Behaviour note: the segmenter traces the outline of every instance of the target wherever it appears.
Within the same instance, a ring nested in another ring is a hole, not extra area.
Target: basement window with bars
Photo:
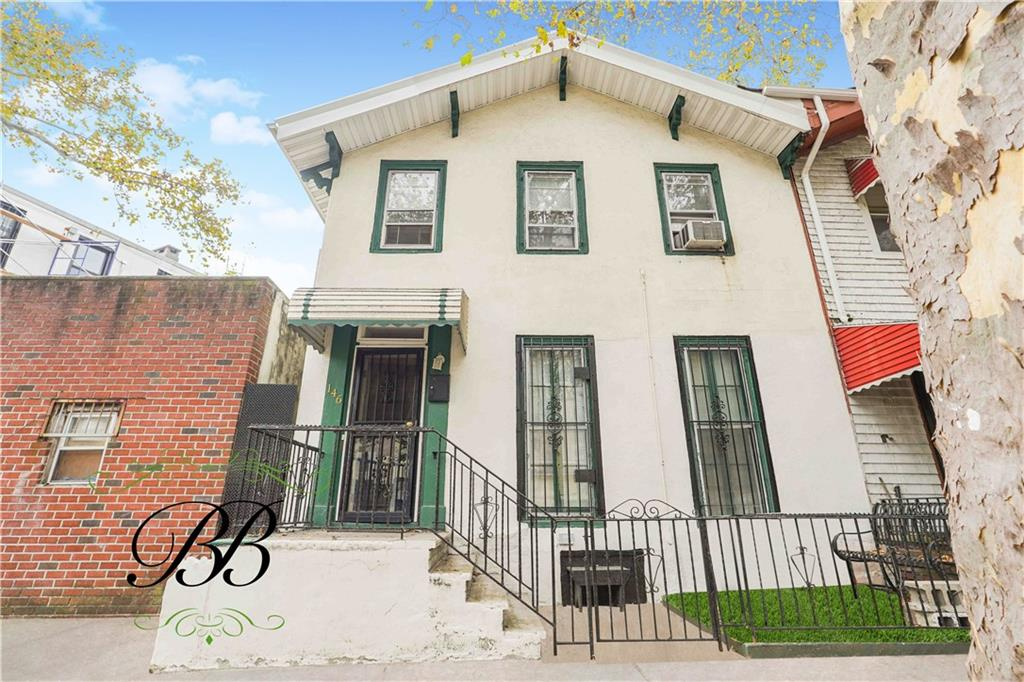
[[[517,341],[517,364],[518,422],[517,437],[519,489],[538,506],[556,516],[599,516],[603,514],[603,500],[597,394],[593,336],[518,336]]]
[[[446,165],[445,161],[382,161],[378,193],[378,200],[371,251],[376,252],[433,252],[441,250],[441,241]]]
[[[694,490],[700,514],[713,516],[778,512],[777,497],[758,387],[748,337],[676,337],[676,351]]]
[[[115,401],[58,401],[54,405],[43,437],[53,440],[53,449],[46,475],[46,482],[61,484],[91,482],[98,476],[103,455],[118,428],[121,414],[122,403]]]

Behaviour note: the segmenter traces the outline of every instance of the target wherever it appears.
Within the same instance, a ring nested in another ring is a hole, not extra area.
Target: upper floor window
[[[97,242],[81,237],[79,242],[74,245],[74,249],[66,271],[66,275],[77,276],[100,276],[109,274],[114,258],[115,249],[108,243]]]
[[[53,439],[53,452],[46,474],[46,481],[52,483],[92,482],[97,477],[103,455],[111,439],[117,432],[121,411],[121,402],[59,401],[54,404],[43,438]]]
[[[20,217],[24,216],[24,212],[12,205],[4,201],[0,201],[0,208],[3,212],[0,216],[0,268],[6,267],[8,259],[13,248],[14,242],[17,238],[21,225]]]
[[[589,249],[587,235],[583,166],[581,162],[518,162],[517,167],[517,252],[522,253],[557,253],[586,254]]]
[[[655,163],[655,171],[665,250],[667,254],[705,254],[730,255],[734,253],[718,167],[713,164],[671,164]]]
[[[446,161],[382,161],[380,173],[376,211],[371,248],[372,252],[441,252],[446,166]]]
[[[890,216],[884,190],[880,184],[876,184],[863,193],[863,200],[869,214],[875,240],[874,244],[879,252],[886,253],[902,253],[891,230]]]

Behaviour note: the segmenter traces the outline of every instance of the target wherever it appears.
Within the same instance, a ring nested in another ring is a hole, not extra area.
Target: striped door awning
[[[456,327],[464,350],[467,336],[466,321],[469,300],[461,288],[318,288],[299,288],[290,299],[288,311],[288,322],[312,345],[320,351],[324,350],[327,330],[332,326],[399,326],[422,327],[439,325]]]
[[[848,159],[845,161],[853,195],[855,199],[861,196],[879,181],[879,175],[872,158],[861,158],[859,159]]]

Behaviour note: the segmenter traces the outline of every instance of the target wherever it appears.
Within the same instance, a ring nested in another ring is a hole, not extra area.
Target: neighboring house
[[[860,105],[855,91],[770,87],[764,93],[776,98],[802,102],[811,126],[794,167],[794,180],[842,370],[867,488],[873,502],[900,494],[906,497],[942,497],[943,464],[933,444],[934,416],[920,369],[920,346],[917,322],[917,307],[907,291],[908,274],[900,247],[892,234],[886,196],[873,162]]]
[[[134,275],[138,276],[157,275],[190,276],[204,274],[177,261],[181,250],[170,245],[151,250],[3,184],[0,193],[0,272],[21,275],[66,275],[79,276]]]
[[[236,430],[261,419],[292,420],[306,347],[286,323],[287,298],[267,278],[153,277],[6,277],[1,278],[0,357],[4,386],[0,404],[4,452],[0,483],[4,504],[0,613],[6,616],[146,614],[158,608],[161,589],[130,587],[126,577],[138,572],[144,585],[166,568],[143,569],[132,558],[132,536],[141,522],[167,505],[190,500],[217,501],[223,489]],[[206,510],[193,505],[173,510],[143,537],[139,549],[147,562],[166,555],[169,532],[183,539]]]
[[[802,107],[715,81],[610,44],[534,53],[529,42],[280,118],[271,129],[326,225],[313,287],[294,293],[288,320],[317,351],[307,354],[298,420],[315,428],[280,427],[288,443],[316,457],[315,503],[300,509],[287,496],[288,520],[298,526],[432,528],[502,549],[500,558],[478,563],[496,581],[521,573],[531,547],[568,569],[586,519],[601,519],[627,502],[661,499],[686,512],[709,516],[869,510],[841,381],[788,175],[799,135],[809,127]],[[339,533],[274,544],[279,570],[262,578],[249,597],[213,582],[208,604],[229,598],[257,609],[302,616],[302,640],[233,640],[217,651],[173,649],[173,637],[159,634],[154,666],[271,660],[311,660],[334,656],[366,660],[416,660],[474,655],[460,650],[438,652],[420,641],[425,628],[441,628],[460,599],[429,592],[454,580],[449,574],[427,579],[433,548]],[[199,597],[169,585],[163,611],[168,615]],[[566,521],[551,543],[528,544],[550,516]],[[401,432],[417,425],[430,427],[458,446],[413,438]],[[498,610],[499,623],[485,656],[505,655]],[[532,598],[551,604],[553,585],[531,584]],[[343,441],[316,429],[352,427]],[[452,525],[477,518],[463,534]]]

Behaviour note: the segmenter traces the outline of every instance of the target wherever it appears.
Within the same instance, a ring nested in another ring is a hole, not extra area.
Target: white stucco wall
[[[453,350],[449,438],[512,482],[516,471],[515,334],[593,335],[595,339],[606,503],[609,508],[629,497],[665,499],[684,509],[693,509],[683,420],[672,335],[750,335],[781,506],[784,512],[868,509],[853,433],[793,195],[773,158],[684,125],[679,142],[671,140],[665,119],[573,86],[562,103],[554,86],[476,111],[462,112],[459,138],[452,139],[447,121],[345,155],[339,179],[333,184],[316,286],[381,287],[462,287],[470,298],[469,350]],[[443,251],[437,254],[373,254],[369,252],[380,160],[444,159],[448,162]],[[570,160],[584,163],[590,253],[586,255],[521,255],[516,253],[516,161]],[[669,256],[664,253],[653,166],[655,162],[718,163],[736,251],[733,257]],[[326,359],[308,357],[299,420],[318,424],[324,392]]]

